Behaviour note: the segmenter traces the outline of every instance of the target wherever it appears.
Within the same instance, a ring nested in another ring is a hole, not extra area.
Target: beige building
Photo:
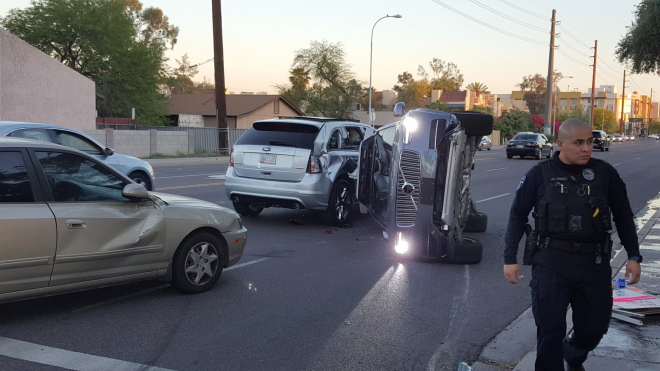
[[[82,130],[95,129],[96,105],[95,83],[19,38],[0,28],[0,121],[21,121],[53,124]]]
[[[228,94],[226,98],[227,108],[227,127],[231,129],[250,129],[255,121],[273,118],[303,116],[303,113],[278,95],[266,95],[242,94],[238,95]],[[170,118],[174,120],[178,126],[193,127],[217,127],[216,110],[213,94],[172,94],[171,98],[166,100],[169,108]]]

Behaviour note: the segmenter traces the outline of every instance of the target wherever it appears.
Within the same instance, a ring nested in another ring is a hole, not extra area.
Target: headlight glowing
[[[409,248],[408,242],[403,238],[403,235],[400,231],[397,235],[397,237],[395,247],[395,252],[399,254],[404,254],[408,252]]]
[[[404,128],[403,139],[404,144],[409,144],[412,140],[413,136],[413,132],[417,129],[418,125],[418,122],[413,118],[409,116],[405,117],[402,123]]]

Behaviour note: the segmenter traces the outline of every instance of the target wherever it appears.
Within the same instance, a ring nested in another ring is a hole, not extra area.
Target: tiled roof
[[[192,115],[215,116],[215,105],[214,96],[210,94],[172,94],[171,98],[166,100],[169,110],[170,115],[188,114]],[[234,116],[239,117],[254,111],[277,99],[281,99],[287,104],[289,104],[278,95],[231,95],[226,95],[227,109],[227,116]],[[297,111],[296,107],[290,106],[295,110]]]
[[[443,91],[441,95],[440,94],[439,102],[465,102],[467,92],[465,91]]]

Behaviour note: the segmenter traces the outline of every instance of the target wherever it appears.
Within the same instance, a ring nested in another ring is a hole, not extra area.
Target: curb
[[[536,356],[536,326],[530,307],[511,323],[490,342],[486,345],[474,366],[478,366],[473,370],[492,370],[494,365],[496,370],[512,370],[516,371],[533,370]],[[643,240],[660,217],[660,210],[654,210],[653,201],[660,199],[660,194],[648,201],[646,205],[634,215],[635,222],[642,224],[637,233],[639,242]],[[612,269],[612,278],[616,276],[627,262],[627,255],[620,242],[617,231],[612,236],[614,243],[613,249],[616,253],[610,262]],[[567,330],[569,331],[573,328],[570,308],[567,317]]]

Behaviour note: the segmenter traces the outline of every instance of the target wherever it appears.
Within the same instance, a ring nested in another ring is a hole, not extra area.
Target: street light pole
[[[392,16],[387,15],[377,20],[374,24],[372,28],[371,36],[370,57],[370,67],[369,90],[369,98],[368,117],[369,125],[373,127],[371,110],[372,102],[372,64],[373,42],[373,32],[377,23],[381,20],[385,18],[402,18],[401,14],[397,14]]]

